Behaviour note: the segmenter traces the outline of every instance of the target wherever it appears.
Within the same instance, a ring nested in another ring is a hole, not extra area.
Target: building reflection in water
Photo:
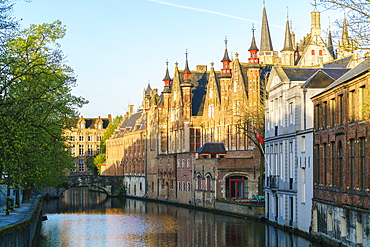
[[[39,246],[177,246],[181,247],[194,246],[300,246],[314,246],[307,241],[289,234],[280,230],[256,221],[216,214],[168,205],[131,199],[119,198],[108,198],[105,194],[89,191],[85,188],[76,188],[65,192],[63,197],[59,200],[51,200],[45,204],[44,211],[48,216],[48,220],[43,222],[41,234],[41,242]]]

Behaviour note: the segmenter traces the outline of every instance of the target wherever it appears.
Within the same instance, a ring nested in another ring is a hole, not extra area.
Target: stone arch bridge
[[[63,183],[60,187],[53,189],[49,188],[44,191],[45,194],[49,194],[51,196],[58,196],[62,195],[64,191],[74,187],[87,187],[91,190],[98,191],[105,193],[109,196],[116,196],[124,193],[124,181],[122,176],[110,176],[88,175],[70,175],[67,181]]]

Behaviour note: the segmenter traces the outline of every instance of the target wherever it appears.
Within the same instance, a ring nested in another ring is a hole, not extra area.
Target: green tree
[[[63,38],[66,30],[59,20],[50,24],[32,25],[26,29],[13,32],[10,38],[3,42],[3,49],[0,54],[0,167],[0,171],[5,175],[8,186],[20,186],[25,189],[35,185],[39,187],[60,185],[73,163],[63,136],[63,129],[69,125],[69,118],[76,116],[78,108],[87,103],[85,99],[71,95],[71,89],[75,85],[76,79],[72,69],[64,63],[64,57],[57,40]]]

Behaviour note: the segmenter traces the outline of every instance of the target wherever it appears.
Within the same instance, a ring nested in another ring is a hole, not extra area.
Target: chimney
[[[134,105],[129,105],[129,116],[133,115],[134,111]]]

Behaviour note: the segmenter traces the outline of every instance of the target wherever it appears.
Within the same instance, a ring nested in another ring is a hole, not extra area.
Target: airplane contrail
[[[187,9],[195,11],[203,12],[218,15],[228,17],[245,21],[253,23],[257,23],[261,24],[261,21],[258,21],[244,18],[236,16],[223,13],[209,10],[191,7],[175,4],[158,0],[147,0],[149,1],[157,3],[171,6],[179,8]],[[275,25],[270,25],[273,27],[284,29],[286,28],[281,26]]]

